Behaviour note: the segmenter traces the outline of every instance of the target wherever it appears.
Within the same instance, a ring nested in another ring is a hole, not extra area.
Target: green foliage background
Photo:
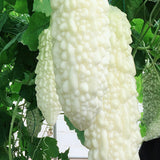
[[[59,153],[56,140],[50,137],[36,138],[44,119],[39,109],[38,110],[35,94],[35,73],[34,73],[37,62],[38,48],[38,36],[43,30],[49,26],[50,21],[51,9],[49,0],[0,0],[0,80],[0,126],[1,130],[0,135],[0,160],[14,159],[15,160],[22,159],[22,160],[30,157],[34,160],[49,159],[52,157],[57,157],[63,160],[67,160],[69,149],[64,153]],[[131,45],[133,49],[132,53],[134,58],[137,72],[136,78],[137,86],[137,90],[139,94],[138,99],[141,104],[144,98],[144,113],[142,116],[140,126],[142,136],[148,137],[147,136],[151,128],[160,121],[160,97],[159,90],[154,91],[146,88],[148,87],[152,88],[152,79],[158,88],[159,87],[160,81],[159,77],[160,69],[159,62],[160,64],[160,0],[109,0],[110,4],[119,7],[122,11],[126,13],[131,25],[133,42]],[[84,132],[76,130],[66,117],[65,119],[70,129],[76,131],[79,139],[84,143]],[[147,74],[154,75],[147,83],[143,79],[143,77],[147,77]],[[147,112],[150,108],[154,108],[155,117]],[[160,126],[153,137],[154,138],[160,136]],[[152,103],[154,98],[156,94],[156,103]],[[24,125],[24,121],[30,124],[29,126]],[[24,113],[24,109],[28,110],[26,116]],[[154,69],[154,74],[152,69],[148,69],[152,66]],[[19,135],[15,138],[14,133]],[[147,122],[146,117],[150,117]],[[148,105],[148,99],[151,103]],[[18,140],[19,144],[15,145]],[[151,92],[148,94],[145,92]]]

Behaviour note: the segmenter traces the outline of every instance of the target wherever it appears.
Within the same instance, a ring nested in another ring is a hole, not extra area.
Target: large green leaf
[[[16,0],[15,6],[15,10],[16,12],[24,14],[24,13],[28,13],[28,7],[27,0]]]
[[[25,32],[22,37],[22,42],[23,44],[28,46],[31,51],[36,51],[38,46],[38,37],[39,35],[42,31],[43,30],[49,26],[49,21],[50,21],[49,17],[46,17],[45,14],[41,13],[34,13],[30,19],[30,23],[28,28]]]
[[[50,0],[34,0],[33,9],[33,11],[41,12],[46,14],[46,16],[50,16],[52,12],[51,5],[50,4]]]
[[[148,66],[150,67],[147,67],[143,74],[143,102],[144,112],[142,122],[146,127],[146,135],[144,139],[147,141],[158,137],[160,136],[160,77],[157,69],[152,65]]]
[[[30,140],[28,138],[27,145],[27,149],[32,159],[37,160],[45,160],[43,159],[50,160],[52,158],[56,158],[59,154],[59,148],[57,147],[57,143],[56,139],[50,138],[51,137],[47,137],[43,138],[33,138],[32,142],[28,141]]]
[[[117,6],[119,8],[124,12],[126,13],[129,20],[133,19],[137,11],[137,10],[141,4],[142,4],[143,0],[110,0],[110,2],[113,6]]]
[[[59,148],[57,147],[57,143],[56,139],[51,138],[49,137],[45,137],[47,138],[43,138],[43,140],[41,144],[42,149],[44,152],[42,153],[45,153],[46,157],[46,159],[55,158],[59,155]]]
[[[29,135],[27,131],[27,127],[24,127],[23,123],[21,127],[21,128],[18,133],[18,136],[20,145],[20,149],[23,151],[27,151],[26,154],[27,156],[32,158],[34,160],[50,160],[52,158],[56,158],[60,154],[59,152],[59,148],[58,148],[56,139],[50,138],[51,137],[37,138]],[[63,159],[66,160],[68,159]]]

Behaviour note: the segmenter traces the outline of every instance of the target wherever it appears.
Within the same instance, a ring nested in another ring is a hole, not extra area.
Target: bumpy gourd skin
[[[111,50],[111,45],[109,41],[110,34],[110,30],[108,30],[109,21],[107,17],[103,12],[98,6],[105,3],[106,8],[110,6],[104,0],[100,1],[92,0],[87,1],[85,0],[52,0],[51,2],[54,12],[51,20],[52,36],[55,41],[52,52],[53,56],[54,67],[56,86],[57,91],[63,110],[65,114],[70,120],[74,125],[74,126],[80,130],[83,130],[89,127],[94,120],[97,114],[101,110],[103,99],[103,95],[106,94],[108,85],[106,79],[108,75],[108,71],[109,53],[106,51]]]
[[[51,52],[52,46],[51,36],[50,29],[46,29],[40,34],[39,39],[39,54],[37,58],[38,59],[38,63],[35,71],[37,75],[36,76],[35,82],[36,84],[36,90],[37,104],[42,113],[49,125],[53,126],[55,124],[57,117],[61,110],[61,106],[56,92],[54,71],[53,66],[53,61]]]
[[[106,95],[104,95],[103,108],[99,114],[97,115],[96,119],[93,123],[89,128],[85,130],[85,144],[89,149],[89,155],[88,159],[91,160],[139,160],[138,152],[139,146],[142,140],[140,134],[139,128],[137,122],[140,117],[138,110],[138,103],[136,97],[137,95],[135,81],[134,77],[135,73],[135,68],[133,60],[131,53],[131,48],[129,45],[131,42],[131,36],[130,25],[127,20],[126,15],[116,8],[110,6],[110,9],[106,13],[110,20],[110,25],[109,25],[111,37],[110,40],[112,48],[109,52],[110,56],[110,61],[108,67],[108,75],[106,79],[108,83],[108,91]]]

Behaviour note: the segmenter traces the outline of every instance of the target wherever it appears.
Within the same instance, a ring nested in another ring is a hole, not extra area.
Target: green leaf
[[[9,48],[7,48],[9,49],[5,51],[0,54],[0,67],[4,65],[5,64],[6,66],[10,66],[8,64],[12,63],[14,58],[15,58],[16,52],[17,54],[16,47],[17,43],[15,43]]]
[[[132,30],[134,30],[138,33],[140,34],[141,33],[144,22],[144,20],[139,18],[135,18],[137,19],[133,19],[131,23],[132,27]],[[147,46],[147,43],[148,45],[150,41],[153,37],[154,36],[150,27],[149,30],[148,27],[150,26],[147,24],[146,23],[143,31],[143,35],[145,32],[145,35],[143,39]],[[148,31],[147,30],[148,28]]]
[[[147,67],[143,74],[143,106],[144,110],[142,122],[146,127],[146,135],[143,139],[147,141],[156,138],[160,136],[160,78],[158,70],[153,66],[155,65],[149,65],[151,66]]]
[[[16,0],[15,9],[16,12],[24,14],[24,13],[28,13],[28,7],[27,0]]]
[[[23,98],[25,98],[27,101],[32,103],[36,98],[35,97],[35,85],[30,86],[26,85],[22,85],[19,95]]]
[[[13,93],[12,94],[10,97],[12,101],[13,103],[13,101],[17,101],[18,97],[19,99],[19,94]]]
[[[40,138],[36,138],[30,139],[32,138],[25,137],[24,142],[26,142],[26,144],[25,144],[27,148],[28,154],[33,160],[43,160],[43,151],[41,145],[42,141],[44,140]],[[22,135],[23,137],[23,134]]]
[[[65,160],[69,160],[68,156],[69,152],[69,149],[67,150],[63,153],[61,153],[58,155],[58,159]]]
[[[135,77],[136,81],[137,90],[138,94],[138,97],[137,98],[140,103],[144,102],[143,101],[143,97],[142,86],[142,74],[140,74],[140,75]]]
[[[21,15],[17,13],[14,11],[10,12],[10,13],[6,22],[3,27],[2,31],[6,33],[9,33],[13,35],[17,35],[19,33],[23,32],[25,29],[26,31],[26,29],[28,25],[28,16],[25,14]]]
[[[14,93],[19,94],[19,93],[21,89],[22,84],[18,82],[15,81],[10,87],[11,88],[11,92]]]
[[[45,16],[50,16],[52,12],[51,5],[50,4],[50,0],[34,0],[33,9],[33,11],[45,13],[47,15]]]
[[[3,12],[5,13],[0,14],[0,33],[2,29],[2,28],[6,22],[8,17],[8,16],[7,12]]]
[[[75,131],[77,134],[77,136],[80,141],[82,145],[84,145],[85,139],[84,135],[84,131],[80,131],[76,128],[74,126],[66,116],[64,116],[64,120],[65,120],[70,130],[75,130]]]
[[[129,20],[133,19],[137,11],[137,10],[143,1],[144,0],[111,0],[110,2],[113,6],[117,6],[119,8],[124,12],[126,13]]]
[[[12,102],[9,97],[8,97],[6,92],[5,89],[0,89],[0,104],[6,107],[7,106],[12,106]]]
[[[43,152],[45,155],[46,159],[55,158],[59,155],[59,148],[57,147],[57,143],[56,139],[51,138],[49,137],[45,137],[47,138],[43,138],[43,140],[40,146],[42,147]]]
[[[18,33],[15,37],[6,44],[2,50],[1,49],[0,55],[1,57],[1,54],[12,46],[20,37],[22,33]]]
[[[56,158],[59,154],[59,148],[57,147],[57,143],[56,139],[50,138],[51,137],[39,138],[33,138],[32,141],[28,141],[30,140],[26,137],[27,139],[27,151],[28,151],[31,158],[35,160],[45,160],[43,159],[50,160],[52,158]]]
[[[31,51],[36,51],[38,46],[38,37],[41,32],[49,26],[49,21],[50,21],[49,17],[46,17],[45,14],[41,13],[34,13],[30,19],[30,23],[28,28],[24,33],[22,37],[22,42],[23,44],[28,46]]]
[[[15,62],[15,65],[13,71],[13,79],[23,80],[24,78],[24,68],[23,64],[22,64],[18,62],[23,62],[21,61],[17,58]]]
[[[34,77],[35,76],[34,71],[37,63],[37,59],[36,58],[38,53],[36,52],[31,52],[28,47],[21,44],[18,44],[17,50],[18,54],[17,53],[16,58],[15,65],[13,71],[13,78],[16,79],[23,81],[23,83],[28,84],[29,82],[30,86],[32,84],[28,81],[31,81]]]

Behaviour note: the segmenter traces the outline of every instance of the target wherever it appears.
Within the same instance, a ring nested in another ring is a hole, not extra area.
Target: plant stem
[[[10,126],[9,135],[9,160],[12,160],[12,156],[11,145],[12,134],[14,122],[17,114],[18,105],[20,101],[20,97],[19,96],[16,106],[15,104],[15,108],[14,108],[11,122]]]
[[[146,35],[148,31],[151,27],[151,25],[148,26],[148,27],[141,38],[142,41],[144,37]]]
[[[144,37],[147,33],[151,26],[151,25],[148,26],[143,35],[143,32],[145,28],[146,23],[144,22],[140,35],[139,41],[136,43],[136,46],[133,51],[133,56],[134,58],[136,54],[138,49],[139,44],[140,44]]]
[[[160,42],[160,35],[154,45],[154,48],[157,49],[157,47]]]
[[[144,22],[141,30],[139,38],[136,43],[136,46],[133,51],[133,56],[134,58],[137,52],[137,48],[141,41],[141,38],[146,24],[146,22]]]
[[[157,46],[157,50],[160,50],[160,42],[158,42]],[[160,39],[160,38],[159,37],[159,39]]]
[[[137,47],[137,50],[145,50],[150,48],[150,46],[146,46],[148,47]]]
[[[155,32],[154,35],[154,36],[151,42],[151,46],[153,44],[157,36],[157,34],[160,28],[160,25],[157,26],[159,27],[157,27]]]
[[[152,10],[150,15],[149,19],[150,25],[152,22],[152,17],[154,12],[158,5],[160,1],[158,0],[156,4]]]

